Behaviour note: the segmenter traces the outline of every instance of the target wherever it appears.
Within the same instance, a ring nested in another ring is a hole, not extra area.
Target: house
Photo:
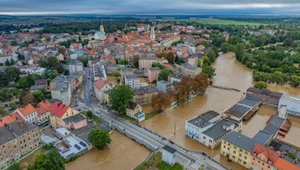
[[[23,120],[21,116],[16,112],[15,112],[11,114],[0,118],[0,127],[2,127],[13,122],[17,120]]]
[[[132,68],[121,68],[120,70],[121,78],[121,82],[124,82],[125,78],[126,75],[130,75],[134,74]]]
[[[163,161],[172,166],[176,163],[176,152],[177,150],[170,146],[166,145],[162,148],[162,161]]]
[[[246,97],[253,98],[259,100],[264,104],[269,105],[274,107],[278,107],[279,101],[280,99],[283,95],[283,93],[275,92],[271,91],[267,89],[260,89],[252,87],[251,87],[247,89],[246,93]]]
[[[95,83],[94,88],[95,96],[99,101],[100,99],[101,104],[102,103],[106,102],[104,100],[103,93],[108,90],[111,90],[114,86],[114,85],[106,81],[101,79],[100,77]]]
[[[190,65],[191,64],[186,63],[184,64],[182,64],[181,67],[181,71],[183,75],[187,76],[194,77],[199,74],[200,74],[202,69],[198,67]]]
[[[83,67],[84,67],[82,62],[79,61],[74,59],[71,59],[67,67],[68,67],[69,73],[71,74],[82,73],[83,71]]]
[[[117,64],[112,64],[110,63],[105,66],[107,74],[113,74],[113,73],[118,71],[119,69],[119,65]]]
[[[142,107],[138,104],[134,102],[130,102],[129,105],[128,109],[127,107],[126,110],[126,115],[137,120],[139,122],[143,121],[145,119],[145,115],[142,111]]]
[[[50,112],[49,111],[52,105],[48,100],[43,100],[45,101],[40,101],[42,102],[38,103],[36,110],[38,115],[38,121],[39,123],[43,123],[49,120],[50,114]]]
[[[138,104],[143,105],[147,105],[151,103],[152,96],[157,94],[158,92],[158,91],[155,87],[149,86],[144,86],[146,87],[135,88],[134,91],[134,101]]]
[[[221,154],[234,162],[235,162],[249,169],[251,165],[252,161],[252,151],[255,146],[256,141],[250,138],[235,131],[233,131],[228,134],[222,138],[221,143]]]
[[[155,81],[158,81],[158,77],[160,72],[160,69],[157,67],[150,67],[152,68],[148,68],[148,81],[151,83]]]
[[[201,143],[210,148],[214,148],[218,146],[221,142],[222,137],[233,131],[239,132],[242,128],[242,122],[238,122],[228,119],[221,119],[202,133],[200,135],[200,143]]]
[[[141,87],[140,86],[140,80],[138,75],[126,75],[125,78],[125,85],[127,85],[134,89],[137,88]]]
[[[36,109],[30,104],[27,105],[23,107],[21,107],[16,110],[16,114],[17,112],[22,118],[23,119],[27,122],[33,123],[34,124],[38,123],[38,115]]]
[[[281,107],[281,106],[285,105],[286,107],[286,112],[291,115],[296,116],[300,116],[300,99],[299,97],[291,96],[287,94],[285,94],[279,99],[278,108],[278,112]]]
[[[224,114],[230,116],[230,118],[235,120],[238,121],[247,120],[258,110],[259,106],[261,103],[259,100],[251,98],[244,98],[236,104],[234,105],[225,112]]]
[[[278,158],[278,159],[275,164],[276,170],[300,170],[300,167],[295,165],[296,164],[291,163],[288,161],[282,158]]]
[[[157,62],[157,58],[155,57],[140,57],[139,60],[139,68],[142,69],[146,69],[151,68],[153,63]]]
[[[254,169],[252,170],[271,169],[275,169],[275,164],[277,161],[279,157],[279,154],[275,151],[271,150],[273,149],[267,148],[267,147],[257,143],[254,147],[251,153],[253,158],[252,159],[252,164],[250,164],[250,168]]]
[[[200,134],[209,128],[213,126],[213,123],[217,122],[220,118],[220,114],[212,110],[208,111],[185,122],[185,134],[191,138],[200,142]]]
[[[40,137],[39,128],[35,125],[31,123],[27,122],[25,122],[22,120],[18,120],[8,124],[5,126],[0,127],[0,132],[1,136],[0,143],[0,160],[2,160],[0,164],[0,169],[4,169],[3,168],[17,160],[23,156],[29,153],[39,146],[40,141]]]
[[[160,81],[158,81],[156,85],[157,87],[156,88],[160,91],[164,92],[165,93],[171,94],[172,92],[172,84],[166,81],[162,80]]]
[[[70,46],[70,50],[73,51],[78,50],[82,50],[83,48],[82,44],[80,43],[71,43]]]
[[[94,81],[96,81],[100,78],[104,80],[107,80],[107,76],[106,71],[104,65],[98,64],[93,64],[93,68],[92,66],[93,69]]]
[[[60,127],[64,127],[68,129],[78,129],[87,125],[87,121],[85,117],[82,115],[76,110],[60,102],[55,102],[49,110],[51,114],[50,117],[50,122],[52,127],[56,129],[56,128]]]
[[[272,136],[274,135],[265,131],[260,130],[253,138],[257,143],[265,146],[268,146],[272,140],[274,136]]]

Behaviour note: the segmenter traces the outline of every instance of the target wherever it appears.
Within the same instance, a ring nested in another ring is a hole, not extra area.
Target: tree
[[[166,93],[162,92],[158,92],[158,94],[152,96],[151,102],[151,106],[155,109],[159,111],[162,111],[162,108],[165,107],[169,106],[171,104],[171,100],[169,95]]]
[[[157,67],[161,69],[165,68],[164,67],[163,65],[157,62],[156,62],[152,64],[152,67]]]
[[[105,148],[111,141],[110,137],[108,133],[100,129],[95,129],[89,132],[91,133],[88,134],[88,138],[89,142],[91,142],[97,149],[101,150]]]
[[[80,58],[80,61],[83,63],[84,67],[88,67],[87,66],[89,59],[87,58]]]
[[[88,110],[87,113],[87,117],[91,119],[93,118],[93,115],[92,111]]]
[[[6,66],[10,66],[11,65],[9,60],[7,59],[6,58],[4,65]]]
[[[195,78],[194,78],[197,83],[197,85],[199,89],[200,90],[204,92],[208,86],[209,84],[208,76],[205,74],[201,73],[197,75],[196,74]]]
[[[254,86],[256,88],[263,89],[267,88],[267,83],[263,81],[258,81],[260,82],[256,82]]]
[[[8,76],[7,77],[7,73],[6,75],[5,73],[0,71],[0,86],[7,86],[8,85],[10,80]]]
[[[293,44],[293,40],[291,38],[287,38],[289,39],[284,40],[283,45],[286,46],[291,46]]]
[[[167,55],[167,57],[168,63],[173,64],[174,64],[174,58],[175,60],[174,53],[173,52],[169,52]]]
[[[19,80],[21,72],[20,71],[18,68],[10,66],[11,67],[7,67],[4,71],[4,72],[8,77],[10,80],[11,81],[15,81]]]
[[[35,159],[34,163],[28,167],[28,170],[65,170],[65,168],[64,164],[65,160],[56,150],[52,149],[46,154],[42,154],[37,156]]]
[[[221,46],[221,51],[224,53],[226,53],[230,51],[230,45],[226,42],[227,43],[223,43]]]
[[[0,106],[0,115],[1,117],[7,114],[8,113],[4,110],[4,106]]]
[[[13,102],[9,104],[9,107],[14,110],[17,109],[17,104],[14,102]]]
[[[9,170],[22,170],[23,169],[20,164],[21,163],[16,162],[14,163],[8,168],[6,169]]]
[[[202,69],[202,73],[205,74],[210,78],[211,78],[216,75],[215,70],[216,69],[211,66],[205,65],[204,65]]]
[[[135,68],[139,68],[139,61],[140,57],[137,55],[136,54],[133,58],[133,63],[132,63]]]
[[[45,39],[45,41],[49,42],[51,39],[51,37],[47,36]]]
[[[14,40],[9,43],[13,46],[17,46],[18,45],[17,41]]]
[[[241,61],[242,58],[245,52],[244,51],[245,47],[243,43],[238,43],[235,47],[235,52],[237,60]]]
[[[115,110],[120,114],[124,114],[126,109],[129,105],[129,102],[133,101],[134,94],[132,89],[129,86],[125,85],[121,85],[119,86],[115,86],[111,91],[109,96],[109,100],[111,104],[111,108]]]
[[[35,98],[31,93],[28,93],[28,94],[24,96],[21,100],[21,104],[24,105],[32,104],[33,106],[37,105],[38,102]]]
[[[161,70],[158,77],[158,80],[163,80],[168,81],[168,77],[171,73],[172,75],[172,71],[164,68],[164,69]]]
[[[43,91],[38,90],[32,93],[32,94],[37,102],[40,102],[46,99],[45,95],[41,92]]]
[[[210,50],[207,55],[207,56],[210,60],[212,64],[214,62],[216,58],[216,54],[214,50]]]

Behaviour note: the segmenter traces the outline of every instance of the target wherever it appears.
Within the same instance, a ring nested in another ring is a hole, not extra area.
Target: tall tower
[[[150,39],[153,41],[155,41],[155,35],[154,26],[151,27]]]
[[[101,31],[104,35],[105,33],[104,28],[102,24],[100,27],[100,33]]]

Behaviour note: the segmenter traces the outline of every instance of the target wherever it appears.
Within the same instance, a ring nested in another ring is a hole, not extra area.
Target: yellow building
[[[65,119],[78,114],[79,112],[76,110],[70,107],[69,106],[59,102],[55,102],[50,109],[51,117],[50,115],[50,120],[51,126],[55,129],[59,127],[64,127],[65,123],[63,120],[64,119]]]
[[[221,144],[221,154],[231,160],[249,169],[251,164],[252,158],[251,152],[254,147],[256,142],[252,139],[237,132],[234,131],[223,137]]]

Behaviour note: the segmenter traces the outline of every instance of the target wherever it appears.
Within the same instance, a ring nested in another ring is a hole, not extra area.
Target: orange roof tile
[[[279,169],[280,170],[300,170],[300,167],[297,166],[281,158],[280,158],[276,161],[275,166],[275,167]]]
[[[5,126],[3,125],[8,124],[12,123],[17,120],[21,120],[22,119],[20,115],[19,115],[15,112],[10,115],[8,115],[4,117],[0,118],[0,127]]]
[[[26,105],[28,106],[18,108],[19,111],[25,116],[29,115],[36,111],[36,109],[30,104]]]
[[[269,162],[270,161],[272,162],[271,165],[274,165],[278,158],[279,158],[279,154],[276,152],[258,143],[256,143],[255,146],[252,151],[252,154],[253,156],[256,152],[257,156],[258,154],[262,154],[266,157],[268,161],[266,162],[270,164]]]
[[[51,113],[57,117],[60,118],[63,116],[70,107],[69,106],[64,104],[60,102],[55,102],[52,106],[49,111],[51,112],[49,113]]]
[[[45,101],[41,101],[40,104],[39,102],[37,106],[43,108],[47,111],[49,111],[52,105],[48,100],[43,100]]]

